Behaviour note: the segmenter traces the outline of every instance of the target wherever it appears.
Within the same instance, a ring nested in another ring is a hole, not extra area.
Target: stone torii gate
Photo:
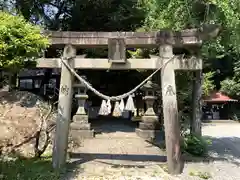
[[[202,62],[201,57],[187,58],[180,56],[173,56],[173,49],[177,47],[193,48],[198,51],[204,38],[204,33],[198,29],[192,29],[180,32],[165,31],[155,32],[67,32],[63,31],[55,32],[44,32],[49,36],[52,46],[64,47],[63,61],[75,69],[94,69],[129,70],[137,69],[154,70],[164,65],[169,59],[173,58],[173,60],[166,64],[161,76],[162,95],[164,120],[166,142],[167,158],[169,172],[173,174],[177,174],[181,173],[183,166],[183,162],[181,157],[180,142],[180,128],[178,118],[178,112],[175,79],[175,70],[191,70],[197,72],[199,80],[201,76]],[[59,97],[57,124],[53,152],[53,167],[60,168],[65,165],[67,148],[68,146],[69,126],[71,119],[71,110],[73,87],[74,84],[73,75],[66,66],[62,64],[60,58],[42,58],[37,60],[37,67],[42,68],[61,68],[61,75]],[[159,57],[153,57],[149,59],[126,59],[126,50],[129,46],[135,48],[141,47],[145,48],[150,47],[159,47]],[[108,47],[109,59],[99,59],[76,57],[76,49],[80,47],[82,48],[95,47]],[[196,132],[201,132],[201,122],[199,114],[201,110],[200,100],[201,94],[201,87],[198,82],[195,86],[196,92],[193,97],[195,104],[193,128]],[[167,92],[170,87],[172,89],[172,93]]]

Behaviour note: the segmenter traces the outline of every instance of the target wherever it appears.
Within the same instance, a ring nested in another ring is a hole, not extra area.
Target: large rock
[[[48,113],[50,109],[50,104],[44,101],[38,96],[32,93],[24,91],[16,91],[12,92],[0,91],[0,146],[14,145],[19,143],[23,141],[28,137],[34,134],[38,128],[41,121],[41,116],[45,117]],[[47,123],[54,123],[55,118],[56,114],[52,112],[48,119]],[[34,148],[29,148],[29,144],[24,147],[26,151]]]

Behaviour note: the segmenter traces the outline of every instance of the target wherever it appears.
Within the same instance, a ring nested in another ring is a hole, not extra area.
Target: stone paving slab
[[[161,179],[160,176],[156,177],[157,172],[156,169],[157,166],[160,172],[161,169],[159,165],[161,165],[166,162],[165,153],[155,146],[147,142],[141,138],[136,135],[134,127],[130,127],[126,125],[113,125],[111,124],[107,126],[107,132],[103,133],[97,134],[95,138],[91,139],[87,139],[83,140],[81,147],[75,149],[70,155],[72,161],[80,161],[78,169],[82,169],[75,179],[122,179],[130,179],[134,177],[134,179],[140,179],[140,177],[146,177],[146,179]],[[118,131],[119,128],[122,131]],[[125,127],[125,131],[123,131]]]
[[[145,162],[149,164],[157,163],[161,163],[166,161],[166,157],[165,157],[163,152],[158,148],[146,142],[140,138],[135,135],[135,137],[128,138],[126,137],[121,138],[109,137],[104,138],[104,137],[89,139],[84,140],[83,147],[77,148],[71,156],[77,158],[83,158],[86,162],[93,161],[99,161],[108,163],[112,163],[113,165],[122,164],[138,165],[140,163]]]

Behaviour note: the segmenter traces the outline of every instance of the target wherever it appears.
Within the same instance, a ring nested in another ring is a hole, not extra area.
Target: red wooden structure
[[[234,102],[239,101],[234,99],[233,99],[229,97],[228,96],[223,94],[219,92],[215,92],[217,93],[213,93],[207,98],[203,100],[206,102],[219,103],[230,102]]]

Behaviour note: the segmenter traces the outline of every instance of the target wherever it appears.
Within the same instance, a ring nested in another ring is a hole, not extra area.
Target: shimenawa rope
[[[65,65],[68,70],[82,83],[90,90],[98,96],[106,100],[114,101],[118,101],[127,97],[131,95],[136,91],[158,72],[160,69],[164,69],[169,62],[173,60],[175,56],[173,56],[161,66],[157,69],[149,76],[144,80],[137,86],[128,92],[121,95],[115,96],[109,96],[105,95],[98,91],[93,87],[83,78],[79,75],[78,75],[74,69],[70,67],[68,63],[66,62],[61,58],[60,58],[63,65]],[[72,58],[70,58],[65,59],[68,60]]]

